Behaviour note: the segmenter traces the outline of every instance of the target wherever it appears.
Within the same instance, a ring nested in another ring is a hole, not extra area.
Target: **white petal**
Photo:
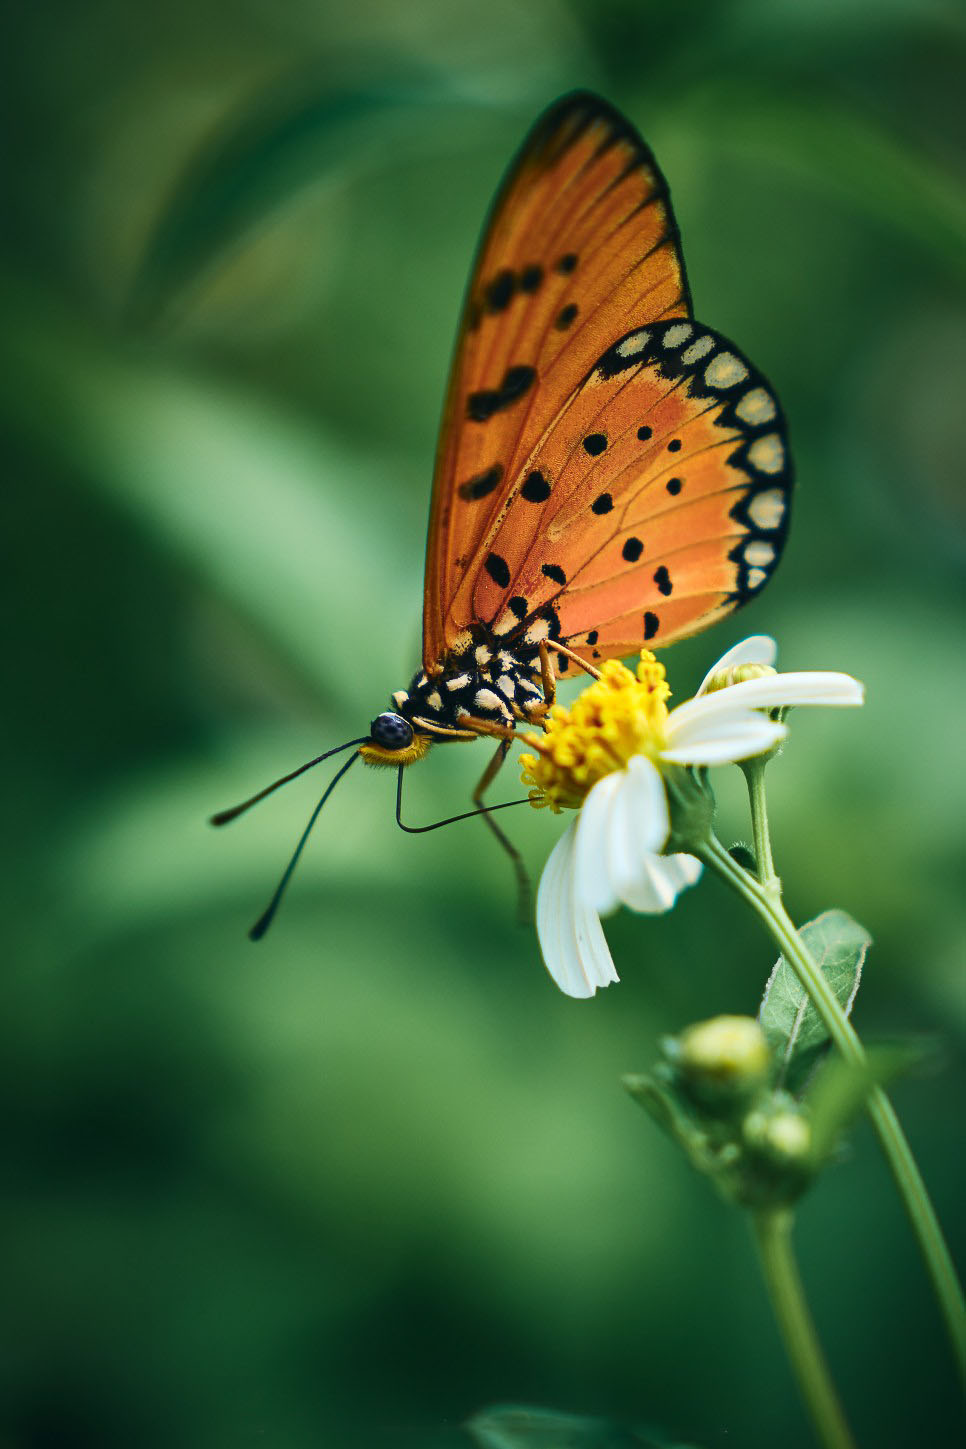
[[[637,879],[636,862],[642,854],[661,850],[669,832],[669,816],[663,782],[656,767],[642,755],[630,761],[627,768],[607,776],[593,787],[581,809],[577,824],[576,855],[576,889],[581,900],[601,915],[614,910],[621,901],[623,883]]]
[[[712,678],[720,672],[744,664],[754,663],[774,666],[777,656],[777,645],[772,637],[765,635],[750,636],[731,648],[709,670],[696,693],[696,697],[704,694]]]
[[[599,914],[606,914],[615,909],[618,901],[611,885],[608,859],[612,809],[623,779],[623,771],[617,771],[598,782],[590,791],[580,810],[575,826],[575,888],[581,900]]]
[[[619,980],[596,912],[577,899],[574,888],[576,825],[574,820],[551,853],[540,880],[537,898],[537,931],[544,962],[551,976],[562,991],[574,998],[592,997],[596,990]]]
[[[641,877],[641,861],[655,857],[667,841],[670,823],[665,787],[660,773],[650,760],[637,755],[629,761],[620,787],[613,799],[607,843],[607,866],[610,885],[616,900],[633,907],[634,903],[630,897],[635,891]],[[578,890],[581,883],[578,870]]]
[[[733,709],[725,713],[714,713],[710,718],[702,715],[686,717],[683,724],[679,723],[672,733],[669,729],[669,746],[662,751],[661,759],[671,763],[698,765],[711,765],[735,762],[767,751],[787,735],[786,726],[770,720],[766,715],[747,709]]]
[[[671,908],[680,892],[699,878],[702,870],[701,863],[692,856],[684,854],[661,855],[648,854],[639,858],[637,879],[632,888],[627,889],[622,896],[623,903],[636,911],[649,914],[663,913]]]
[[[738,709],[755,709],[806,704],[853,706],[863,703],[864,693],[862,685],[848,675],[829,672],[777,673],[738,683],[688,701],[672,711],[667,721],[666,734],[669,744],[676,743],[677,733],[694,720],[726,715]]]

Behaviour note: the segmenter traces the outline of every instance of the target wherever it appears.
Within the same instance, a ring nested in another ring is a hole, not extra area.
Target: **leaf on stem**
[[[479,1412],[465,1427],[477,1449],[689,1449],[654,1430],[640,1431],[627,1428],[609,1420],[572,1415],[546,1409],[514,1405],[499,1405]]]
[[[812,1133],[812,1158],[819,1165],[834,1151],[842,1134],[862,1112],[870,1091],[921,1064],[936,1053],[930,1042],[909,1041],[874,1045],[867,1049],[865,1066],[857,1066],[835,1056],[822,1067],[806,1097]]]
[[[780,956],[767,981],[758,1018],[777,1065],[776,1084],[795,1094],[802,1090],[829,1042],[828,1030],[792,968]],[[869,933],[843,910],[830,909],[802,927],[800,933],[809,952],[822,972],[846,1015],[850,1014],[860,982],[862,968],[871,939]]]

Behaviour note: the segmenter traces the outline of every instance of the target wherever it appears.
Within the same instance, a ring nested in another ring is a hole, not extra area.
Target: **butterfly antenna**
[[[210,817],[209,823],[215,826],[222,826],[229,823],[253,806],[282,786],[293,780],[326,759],[345,750],[365,743],[367,738],[363,737],[327,751],[277,780],[237,806],[218,812]]]
[[[359,756],[357,749],[340,767],[327,787],[315,808],[286,868],[267,908],[249,931],[249,938],[254,941],[260,940],[265,934],[273,919],[311,831],[324,805],[338,783]]]

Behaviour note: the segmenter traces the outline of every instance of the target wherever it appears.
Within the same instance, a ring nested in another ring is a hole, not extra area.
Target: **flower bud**
[[[811,1145],[811,1128],[807,1119],[800,1111],[783,1108],[771,1113],[756,1111],[750,1113],[744,1123],[744,1135],[748,1145],[777,1163],[790,1165],[800,1163],[809,1156]]]
[[[774,675],[778,672],[771,665],[760,663],[744,663],[722,669],[713,674],[704,687],[705,695],[746,681]]]
[[[724,1015],[690,1026],[672,1043],[666,1045],[665,1050],[681,1074],[694,1082],[744,1090],[758,1085],[767,1077],[770,1061],[769,1050],[763,1033],[757,1021],[750,1017]]]

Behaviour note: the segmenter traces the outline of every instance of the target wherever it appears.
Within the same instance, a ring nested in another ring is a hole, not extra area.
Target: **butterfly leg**
[[[517,887],[517,910],[520,923],[526,926],[530,924],[532,892],[531,883],[522,856],[490,814],[483,814],[482,818],[502,848],[510,858],[515,872]],[[511,740],[502,739],[471,796],[477,808],[483,808],[484,794],[496,777],[508,754]]]
[[[545,642],[541,641],[539,645],[539,655],[541,674],[541,680],[544,696],[542,714],[547,714],[555,702],[556,694],[556,677],[550,656],[549,650]]]

